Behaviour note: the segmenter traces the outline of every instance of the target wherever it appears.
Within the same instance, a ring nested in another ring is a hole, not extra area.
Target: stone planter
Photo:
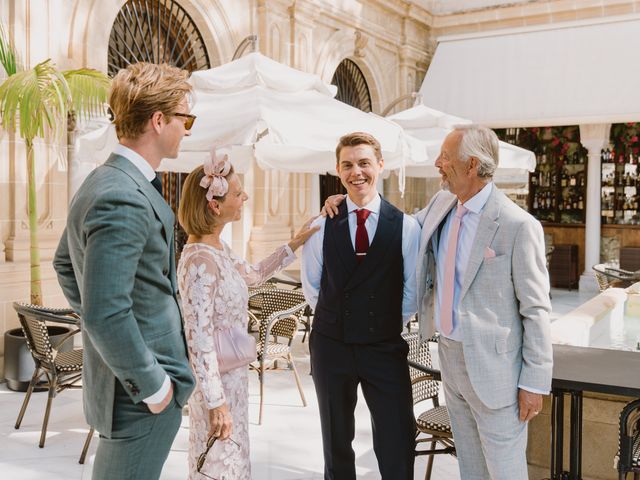
[[[8,388],[15,391],[26,391],[34,371],[35,367],[35,363],[28,349],[24,334],[21,328],[15,328],[5,332],[4,337],[4,378],[6,379]],[[52,345],[56,345],[71,329],[68,326],[47,326]],[[73,338],[69,338],[61,347],[58,351],[70,351],[73,347]]]

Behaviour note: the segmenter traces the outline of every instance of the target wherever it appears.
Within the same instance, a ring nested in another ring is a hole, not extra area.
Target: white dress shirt
[[[144,176],[150,183],[157,175],[151,166],[140,154],[121,144],[117,144],[112,153],[122,156],[131,162]],[[170,387],[170,377],[166,374],[162,385],[158,391],[152,395],[144,399],[143,402],[147,404],[156,404],[161,402],[165,397],[169,391]]]
[[[148,162],[141,155],[129,148],[121,144],[117,144],[113,150],[113,153],[121,156],[125,158],[135,165],[141,172],[150,183],[156,177],[156,173]]]
[[[416,220],[405,214],[403,218],[402,243],[404,285],[403,290],[402,312],[403,320],[408,321],[417,310],[416,265],[419,247],[420,227]],[[311,226],[320,226],[320,230],[313,235],[303,246],[301,279],[305,297],[310,306],[315,310],[318,299],[323,266],[323,249],[324,229],[326,221],[326,217],[319,217]],[[363,207],[371,212],[365,222],[369,243],[373,242],[377,227],[380,213],[381,197],[377,194],[372,201]],[[348,220],[351,242],[355,253],[355,239],[357,224],[355,211],[360,209],[347,195],[346,199],[348,214]]]

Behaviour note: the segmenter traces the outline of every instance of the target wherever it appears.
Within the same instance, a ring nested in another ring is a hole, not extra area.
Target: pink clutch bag
[[[217,353],[218,367],[220,373],[222,374],[239,367],[245,366],[256,360],[256,343],[255,338],[248,333],[245,328],[239,327],[232,327],[232,328],[220,330],[214,330],[213,337],[214,347]]]

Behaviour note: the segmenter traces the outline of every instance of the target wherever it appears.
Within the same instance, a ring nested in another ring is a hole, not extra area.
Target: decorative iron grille
[[[359,67],[352,61],[348,59],[344,59],[337,68],[332,79],[331,83],[338,87],[336,99],[361,110],[365,112],[372,112],[371,99],[369,89],[365,78]]]
[[[354,62],[348,59],[344,59],[337,68],[332,79],[331,83],[337,87],[337,94],[335,98],[340,101],[354,107],[366,112],[371,112],[371,99],[368,86],[365,78],[362,72]],[[346,191],[338,177],[331,175],[320,175],[320,201],[322,205],[327,197],[336,194],[344,194]]]
[[[174,227],[174,242],[176,254],[176,266],[180,259],[181,253],[188,236],[177,220],[178,212],[182,190],[184,183],[188,174],[184,173],[168,172],[161,172],[161,177],[163,188],[163,196],[173,211],[176,217],[176,221]]]
[[[108,54],[108,73],[112,77],[121,69],[126,67],[130,64],[143,61],[153,63],[167,63],[189,71],[207,69],[211,67],[203,38],[188,13],[175,0],[128,0],[117,15],[110,34]],[[161,176],[163,184],[163,195],[177,217],[182,187],[187,175],[183,173],[163,172]],[[175,228],[176,263],[178,261],[187,235],[176,221]]]
[[[203,38],[188,13],[174,0],[128,0],[117,15],[110,34],[108,53],[108,74],[113,76],[121,69],[132,63],[143,61],[154,63],[167,63],[189,71],[211,68]]]

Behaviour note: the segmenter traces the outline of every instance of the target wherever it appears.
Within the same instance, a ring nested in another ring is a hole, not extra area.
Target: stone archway
[[[205,46],[203,37],[190,14],[182,7],[180,2],[175,0],[153,0],[141,2],[140,0],[127,0],[118,13],[112,25],[109,40],[107,65],[109,76],[114,77],[121,69],[138,62],[147,62],[157,64],[166,63],[188,71],[203,70],[211,68],[209,57]],[[182,190],[187,173],[163,172],[158,174],[162,178],[163,196],[177,217]],[[188,235],[177,221],[174,226],[174,235],[177,262]]]
[[[394,90],[395,86],[389,85],[392,89],[382,87],[384,83],[382,63],[374,48],[368,47],[357,49],[357,43],[362,37],[359,31],[352,29],[341,29],[330,36],[321,49],[314,70],[326,82],[330,83],[339,65],[346,59],[354,63],[362,73],[367,84],[371,100],[371,111],[378,113],[386,104],[388,99],[383,97],[383,93],[387,90]],[[395,97],[394,91],[388,91],[385,96]]]
[[[122,8],[128,0],[119,0],[106,2],[101,0],[75,0],[69,36],[68,57],[74,60],[76,64],[108,72],[108,52],[109,40],[113,24]],[[231,24],[218,0],[175,0],[191,18],[197,29],[201,33],[210,65],[215,66],[226,62],[230,60],[239,40],[234,33]],[[160,0],[155,0],[151,3],[156,3]]]
[[[347,57],[340,62],[335,71],[332,78],[331,83],[337,87],[336,99],[365,112],[372,112],[371,96],[366,78],[361,70],[356,63]],[[346,191],[339,178],[333,175],[326,174],[319,176],[320,203],[324,199],[335,194],[344,194]]]
[[[374,67],[380,63],[371,49],[363,50],[358,48],[362,35],[356,30],[340,30],[329,38],[323,48],[316,69],[325,81],[329,81],[338,87],[336,99],[367,112],[379,111],[380,100],[378,87],[379,81],[374,72],[381,70]],[[346,192],[339,179],[332,175],[319,175],[319,192],[320,204],[330,195]]]
[[[154,63],[167,63],[189,71],[207,69],[211,67],[203,36],[186,10],[176,0],[154,0],[142,3],[138,0],[128,0],[121,8],[113,23],[109,38],[108,57],[108,73],[112,77],[121,69],[132,63],[143,61]]]

